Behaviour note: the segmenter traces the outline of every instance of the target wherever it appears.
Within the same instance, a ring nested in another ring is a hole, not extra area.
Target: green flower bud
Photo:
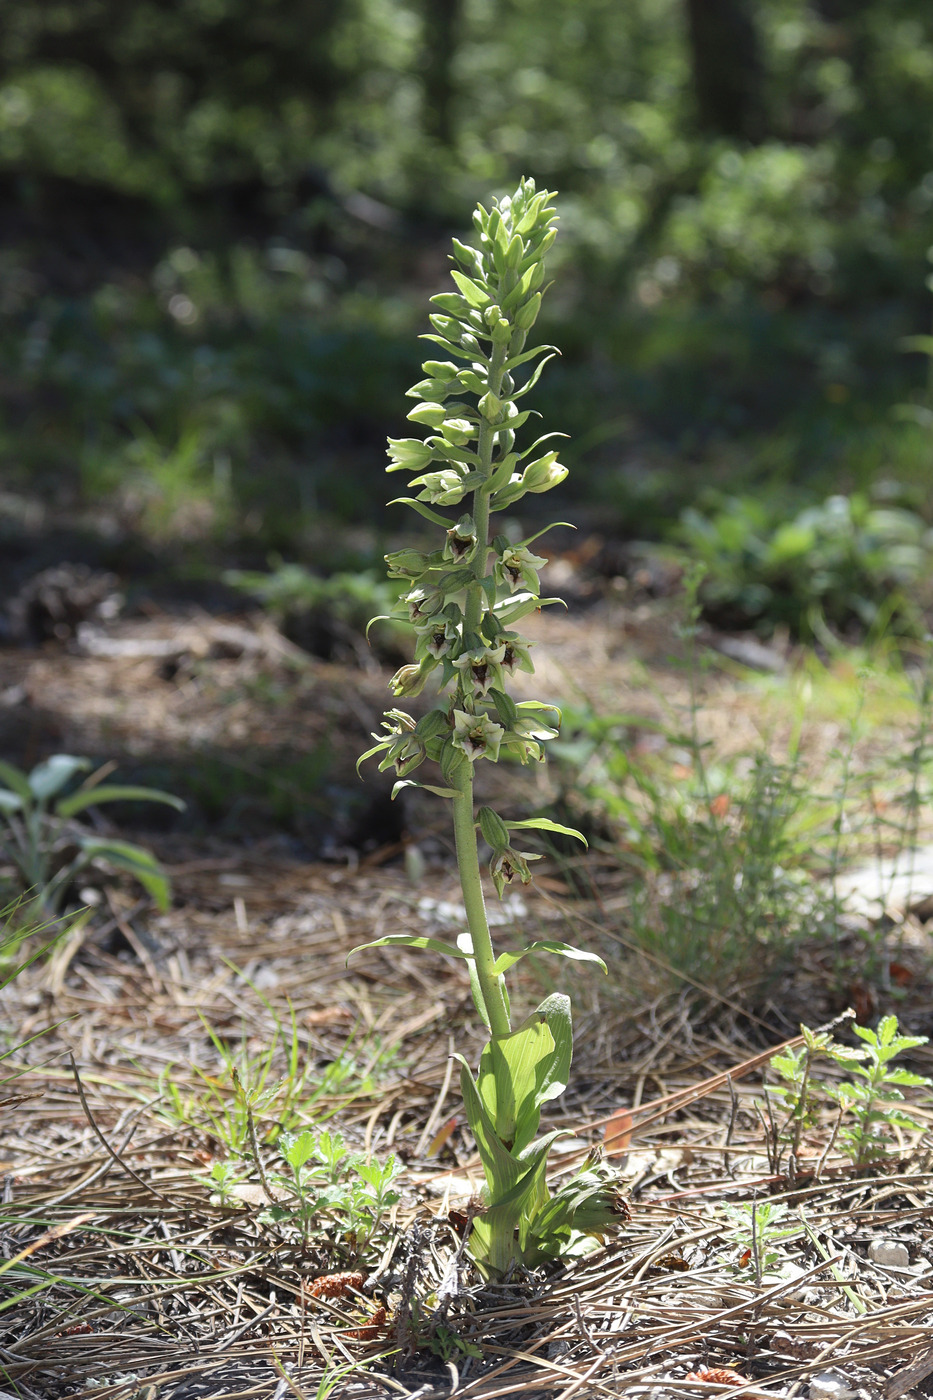
[[[477,814],[479,827],[484,840],[495,851],[508,848],[510,839],[509,831],[501,817],[491,808],[484,806],[479,809]]]
[[[456,378],[459,372],[458,368],[454,363],[429,360],[422,364],[423,371],[433,379],[448,382]]]
[[[450,383],[440,379],[430,378],[421,381],[406,392],[406,396],[433,403],[440,403],[449,396],[453,389]]]
[[[537,292],[522,306],[516,312],[513,319],[515,328],[526,332],[532,328],[540,311],[542,297],[540,292]]]
[[[479,401],[478,406],[480,413],[491,423],[496,423],[500,421],[502,414],[502,404],[500,399],[489,390]]]
[[[509,242],[506,254],[506,263],[509,269],[514,271],[519,269],[524,253],[525,244],[520,235],[516,233],[512,237]]]
[[[429,565],[429,555],[411,548],[392,552],[384,556],[388,569],[389,577],[417,579]]]
[[[449,734],[450,730],[450,719],[446,708],[442,709],[434,708],[421,718],[414,727],[414,731],[421,739],[426,740]]]
[[[389,684],[394,695],[412,697],[421,693],[429,673],[434,668],[435,662],[431,659],[424,658],[419,664],[409,664],[400,668],[393,677]]]
[[[456,446],[466,446],[476,434],[476,429],[470,420],[462,418],[447,418],[441,428],[444,440]]]
[[[556,462],[557,452],[550,452],[527,466],[522,473],[521,480],[524,491],[542,493],[561,483],[568,474],[568,469]]]
[[[481,258],[475,249],[465,245],[456,238],[451,239],[452,244],[457,261],[470,272],[479,272],[481,268]]]
[[[490,328],[490,333],[493,344],[497,346],[505,345],[509,344],[514,330],[507,319],[500,317]]]
[[[461,328],[458,320],[450,316],[435,314],[429,315],[429,321],[435,331],[447,340],[457,341],[459,337]],[[425,364],[425,372],[431,372]]]
[[[412,421],[435,428],[441,427],[447,415],[443,405],[435,403],[421,403],[408,413],[407,418]]]

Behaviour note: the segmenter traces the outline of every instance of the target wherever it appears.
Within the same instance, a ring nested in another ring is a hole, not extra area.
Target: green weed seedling
[[[732,1223],[730,1238],[738,1250],[738,1259],[734,1266],[739,1271],[743,1271],[750,1265],[754,1271],[756,1282],[760,1284],[764,1276],[777,1273],[782,1256],[778,1243],[803,1232],[801,1224],[786,1225],[784,1221],[788,1210],[787,1206],[778,1202],[765,1200],[735,1205],[726,1203],[723,1208]]]
[[[76,791],[66,792],[78,774],[93,768],[90,759],[57,753],[27,773],[9,763],[0,761],[0,836],[0,854],[18,870],[24,888],[31,890],[46,912],[56,915],[73,879],[97,859],[133,875],[163,910],[168,907],[170,892],[169,880],[151,852],[129,842],[90,835],[72,820],[82,811],[116,801],[141,801],[163,803],[182,811],[185,804],[172,794],[146,787],[108,784],[99,781],[108,770],[102,768],[91,774]],[[69,854],[75,845],[78,854]]]
[[[376,1042],[356,1046],[352,1034],[335,1059],[321,1067],[301,1043],[294,1009],[290,1006],[287,1026],[273,1006],[259,995],[273,1022],[273,1033],[261,1050],[252,1051],[245,1031],[237,1044],[230,1044],[201,1016],[202,1023],[219,1058],[220,1068],[213,1073],[193,1065],[198,1084],[191,1090],[181,1086],[174,1066],[169,1066],[159,1075],[159,1115],[208,1133],[229,1158],[240,1159],[255,1155],[258,1147],[274,1145],[283,1133],[300,1131],[311,1122],[321,1123],[360,1096],[372,1092],[380,1078],[398,1063],[396,1048]],[[218,1195],[223,1193],[224,1174],[215,1177],[216,1162],[210,1176],[202,1179]],[[283,1069],[275,1069],[284,1056]]]
[[[883,1127],[915,1130],[923,1126],[893,1104],[903,1101],[902,1087],[931,1087],[931,1079],[901,1068],[892,1068],[892,1061],[903,1052],[927,1043],[927,1037],[898,1035],[898,1019],[892,1013],[881,1020],[876,1031],[854,1024],[853,1030],[863,1043],[862,1062],[849,1065],[851,1078],[834,1088],[834,1095],[844,1115],[849,1115],[851,1120],[840,1128],[839,1142],[857,1170],[886,1155],[888,1150],[881,1132]]]
[[[802,1025],[803,1047],[786,1050],[771,1058],[770,1065],[783,1082],[766,1087],[766,1096],[785,1110],[785,1121],[777,1127],[777,1141],[788,1143],[792,1157],[796,1158],[803,1130],[815,1124],[821,1104],[836,1104],[840,1121],[836,1140],[857,1171],[888,1154],[888,1147],[883,1136],[883,1127],[913,1129],[922,1126],[896,1105],[903,1100],[902,1087],[931,1087],[932,1080],[891,1064],[901,1053],[926,1043],[928,1038],[898,1035],[898,1019],[894,1014],[882,1018],[876,1031],[855,1024],[852,1029],[863,1043],[863,1049],[842,1045],[826,1032],[815,1032]],[[816,1078],[813,1065],[821,1058],[845,1067],[848,1076],[840,1083],[825,1082]]]
[[[269,1173],[269,1184],[273,1192],[287,1198],[265,1210],[261,1218],[264,1222],[296,1229],[304,1242],[320,1231],[322,1214],[334,1220],[342,1237],[351,1241],[354,1254],[361,1254],[378,1233],[386,1211],[401,1198],[393,1184],[404,1168],[392,1154],[381,1164],[350,1151],[340,1133],[306,1130],[298,1134],[282,1133],[278,1146],[286,1170]]]
[[[547,952],[605,967],[599,958],[557,941],[540,941],[497,955],[491,942],[478,856],[477,831],[491,849],[490,875],[500,899],[509,880],[529,881],[532,853],[514,847],[515,833],[529,828],[584,838],[546,817],[509,821],[488,806],[474,807],[474,772],[477,762],[508,756],[523,763],[543,760],[545,742],[558,734],[559,711],[541,700],[513,701],[507,688],[516,671],[534,672],[529,640],[517,629],[523,618],[558,599],[541,599],[538,571],[547,561],[530,550],[538,534],[517,542],[507,529],[492,531],[491,520],[530,493],[543,493],[560,484],[568,474],[546,435],[519,452],[516,437],[531,415],[519,402],[535,386],[553,347],[525,348],[545,291],[544,257],[557,235],[550,194],[524,179],[513,196],[474,211],[478,248],[454,240],[454,291],[435,296],[429,339],[449,358],[425,360],[408,419],[428,431],[425,438],[389,439],[390,471],[408,472],[410,494],[397,498],[442,532],[437,550],[401,549],[387,556],[390,577],[405,582],[397,617],[415,631],[414,661],[398,670],[390,687],[400,700],[435,685],[441,694],[421,720],[392,708],[366,757],[380,756],[379,770],[396,773],[395,791],[415,784],[450,802],[467,929],[455,942],[395,933],[364,947],[421,947],[466,963],[475,1007],[489,1033],[476,1077],[461,1054],[461,1091],[486,1178],[486,1209],[474,1222],[468,1248],[484,1277],[499,1278],[512,1268],[566,1255],[585,1233],[597,1234],[620,1220],[618,1197],[607,1179],[595,1172],[572,1179],[552,1197],[545,1180],[548,1151],[561,1130],[537,1140],[541,1109],[567,1087],[572,1051],[570,998],[554,993],[513,1028],[505,975],[526,953]],[[417,785],[410,775],[427,759],[439,767],[439,778]],[[523,384],[517,381],[543,355]]]

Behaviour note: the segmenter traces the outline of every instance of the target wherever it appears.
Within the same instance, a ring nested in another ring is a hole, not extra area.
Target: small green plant
[[[286,1170],[269,1173],[268,1183],[273,1193],[285,1198],[267,1209],[261,1218],[268,1223],[295,1228],[305,1242],[320,1229],[322,1216],[335,1220],[341,1238],[348,1241],[355,1255],[362,1254],[379,1232],[386,1211],[401,1198],[393,1185],[404,1169],[393,1154],[382,1164],[350,1151],[340,1132],[305,1130],[299,1133],[282,1133],[277,1146]]]
[[[799,1223],[788,1226],[783,1223],[789,1208],[780,1202],[764,1200],[735,1205],[727,1203],[722,1207],[732,1223],[731,1240],[739,1252],[734,1266],[739,1271],[751,1266],[754,1271],[756,1282],[760,1283],[764,1275],[775,1273],[781,1259],[781,1251],[775,1247],[779,1242],[801,1233],[803,1229]]]
[[[896,1105],[903,1101],[902,1087],[931,1087],[932,1080],[892,1065],[892,1061],[905,1051],[926,1043],[927,1037],[898,1035],[898,1019],[894,1014],[883,1017],[876,1030],[853,1024],[853,1032],[863,1043],[864,1048],[844,1046],[828,1032],[815,1032],[802,1025],[803,1047],[783,1051],[771,1058],[770,1065],[783,1082],[767,1086],[766,1095],[784,1109],[785,1121],[777,1127],[778,1140],[788,1143],[795,1158],[803,1131],[815,1124],[821,1104],[835,1103],[840,1121],[836,1140],[857,1171],[888,1154],[888,1146],[883,1137],[883,1127],[916,1129],[922,1126]],[[844,1066],[848,1076],[841,1082],[831,1083],[816,1079],[813,1066],[820,1058]]]
[[[544,257],[557,235],[550,195],[524,179],[513,196],[474,212],[478,249],[454,240],[454,292],[436,295],[428,339],[453,359],[425,361],[424,379],[408,392],[417,402],[408,419],[430,430],[426,438],[389,439],[390,471],[413,472],[403,502],[442,531],[442,547],[431,552],[405,548],[387,556],[390,576],[406,581],[400,611],[416,634],[415,660],[398,671],[391,685],[397,698],[413,696],[437,681],[442,695],[419,721],[400,709],[389,710],[376,743],[359,761],[380,754],[380,768],[397,774],[396,791],[412,784],[411,774],[427,759],[439,765],[441,779],[420,785],[451,803],[458,865],[468,930],[453,943],[405,934],[388,935],[368,945],[421,947],[466,962],[475,1006],[489,1034],[476,1078],[461,1055],[461,1090],[486,1177],[486,1210],[474,1221],[469,1250],[484,1276],[500,1277],[516,1264],[529,1265],[567,1253],[584,1233],[598,1233],[619,1220],[618,1198],[600,1171],[583,1173],[551,1196],[545,1180],[548,1152],[560,1129],[537,1141],[541,1109],[567,1087],[572,1051],[571,1003],[563,993],[550,995],[514,1029],[504,974],[529,952],[548,952],[605,966],[598,958],[556,941],[540,941],[497,955],[491,940],[479,865],[477,831],[491,848],[490,875],[499,897],[513,877],[529,882],[531,853],[513,847],[514,832],[530,828],[584,838],[547,818],[509,821],[487,806],[475,808],[473,777],[477,761],[543,760],[545,742],[558,734],[559,713],[544,701],[515,702],[507,692],[510,676],[534,670],[529,641],[516,629],[521,619],[555,599],[541,599],[538,571],[547,561],[530,551],[537,534],[517,542],[507,531],[491,534],[491,519],[528,494],[549,491],[568,475],[544,437],[519,453],[515,436],[531,415],[519,405],[555,352],[551,347],[524,348],[544,291]],[[544,354],[520,388],[515,376]]]
[[[902,1068],[892,1068],[891,1062],[903,1052],[927,1043],[927,1037],[898,1035],[898,1018],[894,1014],[883,1017],[875,1031],[854,1024],[853,1031],[863,1043],[862,1062],[849,1065],[850,1078],[833,1090],[843,1115],[849,1115],[851,1121],[843,1124],[839,1134],[839,1142],[857,1170],[886,1155],[888,1150],[882,1134],[882,1128],[920,1129],[921,1125],[896,1104],[903,1101],[902,1087],[931,1087],[931,1080]]]
[[[860,1052],[837,1043],[829,1031],[814,1031],[802,1024],[800,1030],[804,1044],[798,1047],[788,1047],[769,1061],[770,1068],[780,1076],[782,1083],[768,1087],[768,1095],[784,1109],[787,1119],[778,1134],[778,1143],[783,1138],[789,1142],[791,1156],[796,1160],[803,1132],[815,1125],[819,1110],[829,1091],[814,1075],[814,1064],[822,1057],[837,1063],[846,1063],[858,1058]]]
[[[220,1070],[212,1072],[193,1066],[197,1081],[195,1088],[184,1088],[173,1065],[160,1073],[158,1113],[173,1122],[205,1131],[227,1155],[223,1163],[215,1163],[207,1183],[220,1195],[227,1177],[221,1168],[232,1158],[231,1174],[240,1170],[236,1163],[252,1153],[256,1145],[273,1146],[284,1132],[297,1132],[311,1120],[321,1122],[361,1095],[369,1093],[397,1062],[397,1050],[374,1041],[355,1047],[352,1036],[337,1056],[322,1067],[302,1046],[294,1011],[290,1005],[288,1026],[273,1007],[260,997],[272,1018],[274,1031],[261,1051],[251,1052],[245,1033],[238,1044],[228,1044],[202,1016],[201,1020],[220,1060]]]
[[[78,774],[93,768],[90,759],[57,753],[27,773],[8,762],[0,762],[0,779],[6,786],[0,788],[0,854],[17,869],[23,887],[32,891],[43,909],[53,915],[58,912],[72,882],[81,871],[97,860],[131,873],[140,882],[162,910],[168,907],[170,892],[169,880],[152,854],[140,846],[124,841],[89,834],[73,820],[80,812],[114,801],[143,801],[163,803],[182,811],[185,804],[174,795],[147,787],[107,784],[99,781],[110,770],[105,767],[92,774],[76,791],[65,793]]]

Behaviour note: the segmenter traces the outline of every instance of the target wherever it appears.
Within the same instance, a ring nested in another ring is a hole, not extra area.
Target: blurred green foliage
[[[681,520],[680,536],[690,555],[707,569],[699,594],[706,614],[725,626],[755,627],[768,634],[783,624],[796,638],[824,641],[834,632],[923,635],[926,630],[919,605],[921,589],[929,597],[933,573],[933,533],[917,513],[896,505],[876,505],[858,492],[850,496],[835,495],[788,518],[751,497],[725,499],[710,515],[689,507]]]
[[[801,483],[815,502],[835,490],[868,489],[879,474],[918,484],[927,481],[927,432],[889,412],[896,402],[927,403],[923,356],[896,353],[900,338],[930,329],[922,294],[933,209],[933,11],[921,0],[574,0],[104,0],[7,0],[0,32],[0,448],[15,480],[76,500],[102,499],[153,537],[250,535],[266,547],[297,548],[320,515],[358,521],[378,504],[384,433],[397,432],[400,395],[417,366],[411,346],[426,291],[442,285],[447,234],[465,223],[474,202],[528,174],[562,192],[550,331],[565,353],[549,382],[549,416],[573,435],[577,489],[630,534],[659,533],[711,478],[730,491],[756,491],[762,482]]]

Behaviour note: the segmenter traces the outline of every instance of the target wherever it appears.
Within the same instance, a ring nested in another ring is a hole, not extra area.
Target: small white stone
[[[877,1264],[898,1267],[907,1267],[909,1263],[909,1252],[906,1246],[898,1241],[879,1239],[871,1242],[868,1253],[871,1261]]]
[[[852,1400],[856,1393],[846,1382],[842,1376],[835,1372],[828,1371],[815,1376],[811,1381],[809,1387],[809,1400]]]

